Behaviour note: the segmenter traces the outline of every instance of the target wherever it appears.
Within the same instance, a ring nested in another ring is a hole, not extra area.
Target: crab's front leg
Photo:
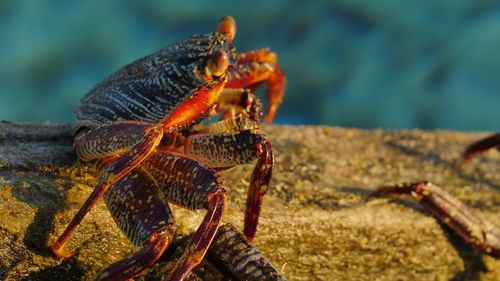
[[[465,162],[469,160],[475,156],[488,150],[495,147],[500,148],[500,133],[497,133],[477,141],[468,146],[463,154],[463,158]]]
[[[244,233],[248,240],[252,241],[255,236],[259,218],[263,197],[267,192],[270,181],[274,164],[274,157],[272,152],[271,143],[262,135],[253,130],[244,130],[239,132],[219,133],[217,125],[208,126],[203,134],[195,134],[188,137],[184,147],[185,153],[192,156],[213,168],[220,169],[226,169],[238,165],[248,163],[257,159],[257,163],[252,173],[247,198],[244,225]]]
[[[450,194],[446,192],[436,185],[429,182],[417,182],[415,183],[407,183],[395,185],[385,186],[379,188],[369,197],[380,197],[394,195],[410,195],[420,204],[429,211],[442,222],[449,226],[455,233],[472,246],[496,258],[500,258],[500,230],[488,222],[479,217],[468,207]]]
[[[88,198],[61,235],[51,248],[55,255],[61,258],[67,258],[73,255],[71,251],[63,248],[67,241],[85,216],[111,185],[118,181],[135,168],[151,154],[158,145],[163,135],[163,131],[161,127],[157,127],[137,122],[131,122],[126,124],[122,123],[112,124],[93,131],[78,138],[75,142],[75,149],[81,158],[85,160],[104,158],[112,159],[104,167],[99,174],[99,183]],[[116,158],[119,150],[124,154]]]
[[[248,88],[253,89],[261,83],[265,83],[267,86],[266,94],[268,102],[267,111],[266,122],[271,123],[278,108],[281,103],[286,83],[286,78],[283,71],[277,62],[277,54],[267,49],[264,49],[242,53],[237,56],[237,62],[228,68],[229,79],[226,88]]]

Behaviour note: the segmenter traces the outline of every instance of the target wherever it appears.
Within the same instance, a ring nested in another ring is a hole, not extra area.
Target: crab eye
[[[235,19],[231,16],[224,16],[220,21],[218,27],[218,32],[226,34],[226,37],[229,44],[231,44],[233,39],[234,39],[236,32],[236,24]]]
[[[208,76],[212,76],[219,77],[223,75],[228,67],[229,63],[229,58],[227,53],[223,50],[219,50],[213,54],[212,55],[209,59],[207,64],[207,68],[206,68]]]

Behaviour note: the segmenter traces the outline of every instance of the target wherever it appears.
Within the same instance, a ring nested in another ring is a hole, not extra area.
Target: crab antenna
[[[236,34],[236,23],[235,19],[231,16],[224,16],[220,21],[218,27],[218,32],[226,34],[226,37],[229,44],[232,44],[232,42]]]

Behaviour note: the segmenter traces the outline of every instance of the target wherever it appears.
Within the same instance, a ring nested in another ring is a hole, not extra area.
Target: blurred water
[[[469,130],[500,130],[500,5],[495,1],[440,0],[414,2],[389,0],[347,1],[291,1],[128,1],[109,0],[105,1],[4,1],[0,2],[0,119],[20,121],[72,121],[74,109],[79,100],[93,85],[124,64],[157,50],[171,42],[193,34],[213,31],[222,15],[232,14],[239,24],[235,45],[242,51],[269,46],[279,54],[279,60],[288,76],[288,86],[284,103],[277,116],[277,123],[298,124],[325,124],[360,127],[448,129]]]

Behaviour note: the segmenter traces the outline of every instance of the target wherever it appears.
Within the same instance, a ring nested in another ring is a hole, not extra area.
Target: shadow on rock
[[[23,242],[30,251],[43,256],[52,256],[51,250],[47,247],[48,238],[54,224],[55,215],[62,203],[64,194],[63,189],[67,189],[71,182],[69,179],[64,179],[64,187],[57,183],[62,181],[53,175],[41,172],[36,172],[23,175],[23,180],[13,184],[17,187],[13,189],[12,194],[16,199],[29,205],[37,209],[32,222],[28,225]]]
[[[82,280],[85,273],[84,269],[80,265],[75,258],[71,258],[71,259],[63,261],[62,263],[56,266],[46,268],[40,271],[32,273],[26,277],[20,280],[25,281],[29,281],[33,280],[42,281],[78,281]]]

